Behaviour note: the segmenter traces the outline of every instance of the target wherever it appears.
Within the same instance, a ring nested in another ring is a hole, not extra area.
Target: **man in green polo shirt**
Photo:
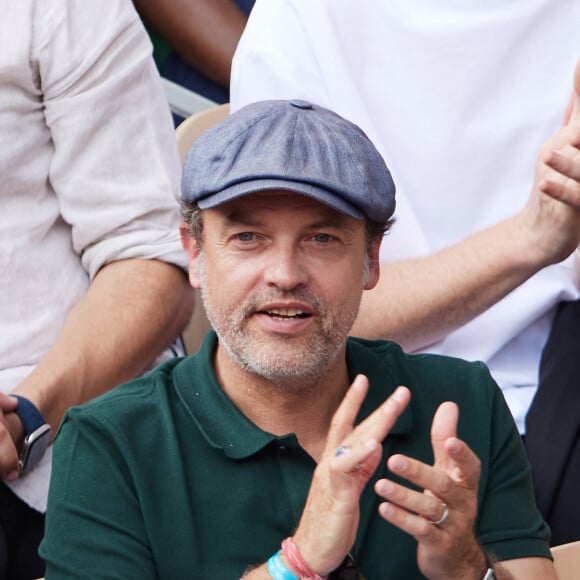
[[[406,355],[395,343],[347,338],[363,292],[378,283],[378,247],[394,213],[394,185],[385,163],[361,129],[331,112],[303,101],[266,101],[243,108],[201,137],[189,152],[184,168],[182,242],[190,260],[191,285],[200,288],[213,329],[198,354],[162,365],[149,374],[67,414],[55,442],[53,478],[41,555],[47,560],[47,578],[202,579],[409,579],[556,578],[548,550],[548,531],[535,506],[522,443],[501,394],[484,365],[431,355]]]

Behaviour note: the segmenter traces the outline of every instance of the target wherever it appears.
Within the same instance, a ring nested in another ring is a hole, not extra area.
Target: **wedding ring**
[[[430,523],[434,525],[441,525],[447,518],[449,514],[449,510],[447,505],[444,503],[442,503],[443,511],[442,515],[439,519],[435,521],[431,521]]]

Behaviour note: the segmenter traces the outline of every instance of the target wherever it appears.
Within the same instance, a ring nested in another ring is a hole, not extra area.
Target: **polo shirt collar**
[[[174,382],[177,395],[209,444],[215,448],[222,449],[225,455],[233,459],[243,459],[255,454],[273,442],[288,441],[288,436],[280,437],[262,430],[241,413],[217,383],[212,362],[217,340],[216,333],[212,329],[206,337],[200,350],[194,355],[187,357],[175,367]],[[357,374],[364,374],[369,378],[370,388],[357,421],[366,417],[384,401],[398,386],[388,369],[388,357],[378,356],[362,341],[350,338],[347,345],[347,364],[351,382]],[[412,430],[412,412],[409,406],[401,416],[391,431],[392,435],[408,433]]]

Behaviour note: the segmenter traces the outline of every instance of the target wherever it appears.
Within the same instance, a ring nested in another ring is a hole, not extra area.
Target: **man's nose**
[[[290,290],[299,286],[303,286],[307,283],[309,276],[307,267],[304,258],[297,249],[290,247],[279,247],[268,256],[268,262],[264,273],[265,281],[268,285],[275,286],[283,290]]]

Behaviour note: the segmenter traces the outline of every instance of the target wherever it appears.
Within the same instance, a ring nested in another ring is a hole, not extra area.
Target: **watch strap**
[[[29,435],[38,429],[43,425],[47,423],[46,421],[33,403],[29,400],[19,395],[10,395],[18,399],[18,405],[14,412],[18,415],[24,427],[26,435]]]

